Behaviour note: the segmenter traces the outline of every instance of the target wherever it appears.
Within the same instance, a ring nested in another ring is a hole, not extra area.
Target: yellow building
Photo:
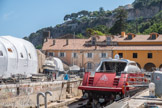
[[[136,61],[140,68],[142,68],[148,71],[152,71],[153,69],[153,67],[158,68],[162,68],[162,35],[156,34],[158,33],[153,33],[149,35],[137,35],[129,33],[125,36],[121,36],[120,38],[118,37],[113,40],[118,42],[118,46],[113,47],[113,57],[116,54],[118,54],[123,58],[131,60]]]
[[[42,50],[46,53],[47,56],[54,56],[59,58],[65,63],[69,65],[76,65],[90,69],[95,67],[99,63],[101,59],[112,58],[116,55],[114,54],[119,54],[121,58],[127,59],[131,60],[136,61],[140,68],[150,71],[152,70],[152,67],[161,68],[162,68],[162,35],[156,34],[158,33],[153,33],[149,35],[137,35],[130,33],[129,32],[126,36],[124,32],[121,36],[94,36],[88,39],[47,39],[43,46]]]

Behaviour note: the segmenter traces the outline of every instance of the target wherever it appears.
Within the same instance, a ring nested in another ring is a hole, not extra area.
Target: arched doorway
[[[162,63],[159,67],[159,70],[162,70]]]
[[[151,63],[146,63],[148,64],[145,64],[144,68],[145,70],[150,72],[153,71],[153,68],[156,68],[155,64]]]
[[[141,67],[139,63],[137,63],[137,65],[141,70]]]

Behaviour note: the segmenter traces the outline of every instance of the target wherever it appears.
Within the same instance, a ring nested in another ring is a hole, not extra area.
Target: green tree
[[[98,25],[93,28],[93,29],[101,32],[105,34],[109,34],[109,28],[107,26],[103,25]]]
[[[24,37],[23,38],[23,39],[28,40],[30,39],[26,36]]]
[[[83,16],[89,16],[89,12],[85,10],[81,10],[83,11],[78,12],[78,15],[82,17]]]
[[[70,19],[71,16],[68,14],[64,16],[64,21],[66,21],[66,20]]]
[[[105,11],[103,7],[101,7],[100,6],[99,11],[100,16],[104,16],[105,15]]]
[[[38,45],[37,47],[36,45],[36,49],[42,49],[42,45]]]
[[[78,16],[78,14],[76,13],[72,13],[70,16],[71,19],[73,20],[77,18]]]
[[[110,30],[110,33],[113,34],[120,34],[121,32],[126,30],[126,26],[127,12],[123,9],[119,9],[117,12],[116,18],[116,22],[115,23]]]
[[[80,33],[76,35],[76,38],[80,38],[81,39],[86,38]]]
[[[92,29],[93,28],[87,28],[86,31],[86,35],[89,37],[93,35],[100,35],[98,36],[106,35],[100,31]]]

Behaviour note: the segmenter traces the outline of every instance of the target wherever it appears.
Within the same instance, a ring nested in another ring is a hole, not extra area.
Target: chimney
[[[68,39],[66,39],[66,45],[68,45]]]
[[[121,32],[121,37],[125,37],[125,32]]]
[[[95,50],[97,50],[97,45],[95,45]]]
[[[53,45],[55,45],[55,40],[53,40]]]
[[[50,31],[48,31],[48,38],[50,39],[51,38],[50,33]]]

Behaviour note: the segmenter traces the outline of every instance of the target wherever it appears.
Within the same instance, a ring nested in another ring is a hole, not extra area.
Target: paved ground
[[[157,108],[162,108],[162,99],[158,98],[150,98],[149,95],[149,90],[147,89],[145,90],[140,92],[129,98],[125,98],[119,101],[115,102],[105,108],[147,108],[143,106],[145,105],[143,104],[147,104],[149,103],[154,104],[159,107],[155,107]],[[85,108],[80,106],[84,106],[87,102],[87,100],[81,100],[83,101],[78,100],[82,97],[81,96],[79,97],[67,99],[59,103],[57,102],[55,102],[48,104],[48,108]],[[44,106],[40,107],[43,108],[44,108]],[[147,107],[150,108],[152,107]],[[155,108],[154,106],[153,108]]]
[[[144,104],[150,103],[154,103],[157,104],[158,108],[162,108],[162,105],[158,105],[161,104],[162,104],[162,99],[158,98],[150,98],[149,95],[149,90],[147,89],[141,92],[135,96],[131,97],[131,98],[128,102],[128,106],[131,108],[144,108]]]
[[[115,102],[105,108],[146,108],[145,105],[148,105],[150,103],[156,106],[159,106],[157,107],[146,107],[149,108],[162,108],[162,99],[158,98],[150,98],[149,95],[149,90],[147,89],[145,90],[140,92],[130,98],[125,99],[117,102]]]
[[[67,99],[63,100],[59,102],[55,102],[51,103],[48,104],[48,108],[68,108],[68,104],[69,105],[72,103],[74,103],[78,101],[82,96],[78,96],[78,97]],[[42,108],[44,108],[44,106],[39,107]],[[71,106],[70,108],[72,108]],[[74,106],[74,108],[75,108],[75,107]]]

